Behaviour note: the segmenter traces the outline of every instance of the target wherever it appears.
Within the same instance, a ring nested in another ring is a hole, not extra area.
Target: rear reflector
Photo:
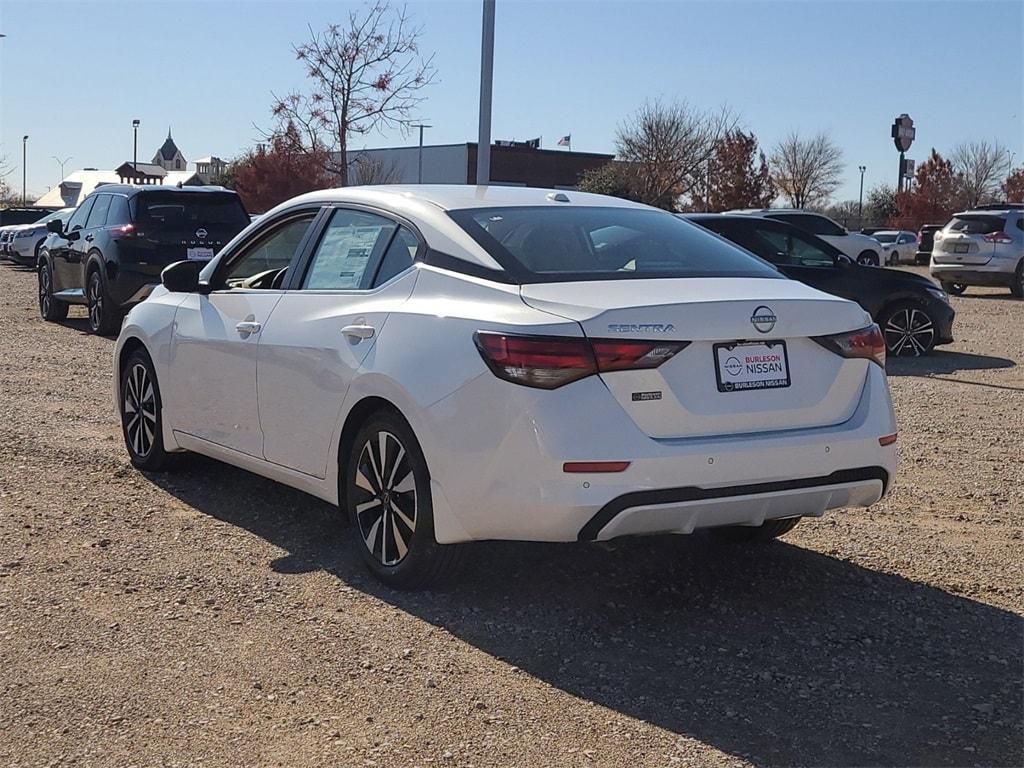
[[[667,342],[600,340],[592,340],[582,337],[524,336],[479,331],[474,334],[474,341],[483,359],[493,373],[500,378],[515,383],[537,388],[552,389],[600,372],[656,368],[689,344],[689,342]]]
[[[871,360],[884,368],[886,359],[886,349],[884,339],[877,324],[873,324],[857,331],[814,338],[816,342],[845,358],[863,358]]]
[[[609,461],[607,462],[567,462],[563,464],[563,471],[566,473],[615,473],[625,471],[630,465],[630,461]]]
[[[880,446],[887,446],[893,444],[897,441],[898,433],[893,433],[891,434],[882,436],[879,438],[879,442]]]

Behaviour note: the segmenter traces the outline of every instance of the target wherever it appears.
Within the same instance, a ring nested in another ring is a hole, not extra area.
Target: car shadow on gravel
[[[917,357],[889,357],[886,362],[886,373],[890,376],[927,376],[935,374],[948,374],[963,371],[972,371],[1013,368],[1018,364],[1013,360],[996,356],[960,352],[935,350],[928,355]]]
[[[616,546],[486,543],[473,545],[463,576],[441,591],[402,593],[378,585],[363,569],[336,509],[298,492],[216,462],[194,456],[184,472],[149,479],[206,515],[245,529],[288,552],[267,567],[292,574],[324,570],[347,584],[439,627],[523,673],[580,698],[763,765],[1020,765],[1023,760],[1022,645],[1024,622],[1015,614],[916,582],[783,542],[760,546],[724,546],[704,535],[626,540]],[[501,719],[502,697],[496,692],[483,714]],[[831,525],[828,518],[807,525]]]

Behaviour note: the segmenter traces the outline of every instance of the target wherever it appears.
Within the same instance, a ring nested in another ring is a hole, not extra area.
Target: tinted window
[[[111,195],[111,200],[110,207],[107,214],[107,224],[125,224],[130,222],[130,218],[127,199],[126,197],[119,195]]]
[[[516,278],[523,282],[570,280],[728,276],[779,277],[777,272],[749,254],[724,242],[697,226],[668,213],[638,208],[594,207],[513,207],[450,211],[449,215]]]
[[[913,235],[905,234],[900,235],[897,241],[900,244],[906,244],[914,242],[915,238]]]
[[[810,214],[800,213],[802,214],[793,214],[773,215],[772,218],[777,218],[798,227],[803,230],[812,234],[828,236],[842,236],[846,234],[844,230],[826,217]]]
[[[334,213],[320,240],[304,280],[303,288],[310,290],[347,290],[365,288],[369,277],[367,269],[372,260],[387,246],[397,226],[392,220],[369,213],[338,208]]]
[[[87,221],[86,228],[92,228],[104,226],[106,222],[107,214],[110,205],[111,199],[110,195],[103,195],[98,196]]]
[[[270,233],[258,240],[252,245],[244,249],[237,261],[233,262],[226,276],[227,283],[232,286],[236,286],[243,280],[268,271],[285,269],[289,266],[315,214],[311,214],[290,221],[271,229]]]
[[[86,199],[77,209],[68,223],[67,231],[72,231],[76,229],[80,229],[84,227],[87,219],[96,200],[96,195]]]
[[[374,286],[381,285],[408,268],[412,266],[419,244],[414,234],[405,227],[400,225],[385,253],[374,282]]]
[[[897,236],[893,233],[875,233],[872,237],[876,240],[881,243],[894,243]],[[906,242],[905,240],[901,239],[900,242]]]
[[[249,219],[237,195],[199,192],[148,192],[137,195],[131,200],[135,223],[162,224],[170,226],[192,227],[218,225],[229,225],[236,226],[240,229],[249,223]]]
[[[835,252],[828,244],[790,229],[782,230],[769,227],[755,227],[753,233],[754,237],[761,240],[775,252],[775,257],[769,259],[776,263],[782,265],[788,264],[802,266],[833,266],[835,262],[834,257]]]
[[[987,234],[1003,231],[1006,221],[1003,217],[982,215],[956,216],[947,226],[949,231],[965,234]]]

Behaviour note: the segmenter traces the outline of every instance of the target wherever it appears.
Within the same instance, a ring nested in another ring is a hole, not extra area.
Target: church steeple
[[[171,128],[169,125],[167,138],[158,151],[152,163],[162,166],[165,170],[184,170],[186,163],[185,158],[176,145],[172,137]]]

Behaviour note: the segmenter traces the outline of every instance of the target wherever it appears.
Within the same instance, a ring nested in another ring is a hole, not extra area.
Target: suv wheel
[[[99,335],[112,335],[118,328],[119,314],[107,294],[99,269],[91,269],[87,281],[86,293],[89,327],[92,332]]]
[[[162,435],[162,403],[155,371],[148,355],[142,350],[137,350],[130,355],[121,371],[119,407],[125,444],[132,464],[142,470],[157,471],[169,468],[172,456],[165,451]]]
[[[904,302],[885,308],[879,317],[879,323],[886,345],[887,353],[894,356],[907,355],[919,356],[928,353],[933,349],[936,338],[935,322],[925,307],[909,302]]]
[[[1017,266],[1010,288],[1012,295],[1017,298],[1024,298],[1024,259]]]
[[[726,541],[741,542],[768,541],[779,537],[795,528],[800,523],[801,517],[768,520],[760,526],[727,526],[710,529],[713,536]]]
[[[435,541],[429,473],[423,454],[413,432],[398,414],[384,410],[372,414],[357,433],[344,465],[344,500],[357,540],[356,545],[365,563],[378,579],[393,587],[417,589],[431,585],[451,575],[461,558],[462,548],[456,545],[440,545]]]
[[[52,272],[48,261],[44,259],[38,267],[39,307],[41,317],[46,321],[55,322],[63,320],[67,317],[69,308],[68,304],[53,297],[53,289]]]
[[[960,283],[942,282],[941,286],[946,293],[958,296],[964,294],[968,286],[965,284]]]
[[[856,260],[858,264],[866,266],[880,266],[880,262],[878,254],[873,251],[868,250],[860,253]]]

